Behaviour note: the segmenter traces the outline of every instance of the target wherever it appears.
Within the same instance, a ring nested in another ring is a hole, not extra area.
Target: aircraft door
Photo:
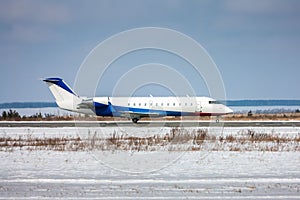
[[[202,112],[202,108],[201,103],[200,101],[197,101],[196,112]]]
[[[149,110],[151,110],[153,106],[153,101],[151,99],[149,102]]]

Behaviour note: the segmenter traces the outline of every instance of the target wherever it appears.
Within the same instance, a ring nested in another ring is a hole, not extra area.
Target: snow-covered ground
[[[232,106],[230,107],[234,112],[235,113],[247,113],[250,111],[254,113],[274,113],[290,112],[294,112],[298,109],[299,111],[300,107],[300,106]]]
[[[0,199],[219,199],[300,199],[300,157],[299,150],[291,150],[283,149],[276,151],[262,151],[253,147],[253,150],[243,150],[233,151],[225,149],[214,150],[186,151],[100,151],[96,150],[76,151],[28,150],[23,147],[16,148],[11,151],[0,151]],[[138,127],[77,127],[55,128],[21,128],[0,128],[0,138],[18,138],[27,136],[40,138],[55,137],[87,137],[96,133],[103,137],[110,137],[115,133],[141,137],[157,135],[164,135],[170,132],[171,128],[165,127],[161,128],[157,127],[150,128]],[[222,133],[213,132],[209,133],[224,136],[235,136],[242,137],[249,134],[249,130],[259,134],[267,134],[292,139],[299,136],[300,127],[224,127]],[[299,142],[293,141],[289,146],[299,146]],[[188,132],[196,128],[190,127]],[[256,146],[256,142],[250,144]]]
[[[99,162],[90,152],[25,151],[15,151],[13,152],[0,152],[1,161],[0,168],[0,199],[121,199],[246,199],[299,199],[300,191],[300,152],[198,152],[186,152],[177,159],[162,169],[149,173],[129,173],[116,170]],[[154,159],[144,163],[145,166],[149,164],[159,164],[160,160]],[[129,165],[121,159],[114,161],[120,165]],[[164,158],[171,157],[167,153]]]

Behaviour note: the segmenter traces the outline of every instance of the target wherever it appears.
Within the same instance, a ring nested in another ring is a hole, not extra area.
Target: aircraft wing
[[[123,111],[121,112],[120,112],[122,116],[127,117],[133,118],[134,117],[140,117],[138,118],[147,117],[157,117],[161,114],[157,113],[149,112],[141,112],[127,111]]]

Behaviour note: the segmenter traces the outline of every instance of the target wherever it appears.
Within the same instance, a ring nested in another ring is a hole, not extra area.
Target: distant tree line
[[[11,109],[8,111],[3,111],[2,114],[1,118],[5,120],[8,119],[14,119],[21,118],[20,114],[15,110],[11,110]]]
[[[15,110],[10,109],[7,111],[3,111],[1,116],[0,117],[1,120],[13,120],[28,119],[28,118],[31,119],[42,119],[43,117],[41,113],[41,112],[35,114],[30,116],[25,116],[25,115],[21,117],[19,113]],[[45,114],[45,118],[52,116],[49,114]]]
[[[15,110],[9,109],[8,111],[3,111],[1,116],[0,114],[0,120],[17,120],[15,121],[22,120],[26,121],[39,120],[50,120],[48,121],[57,120],[72,120],[73,118],[74,117],[67,115],[69,116],[58,116],[53,114],[45,113],[43,114],[40,112],[34,114],[29,116],[24,115],[22,116]]]

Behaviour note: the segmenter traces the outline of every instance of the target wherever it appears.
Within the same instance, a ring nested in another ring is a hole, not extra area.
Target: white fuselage
[[[140,118],[147,117],[172,116],[218,116],[227,114],[232,112],[232,110],[218,101],[208,97],[134,97],[104,97],[84,98],[77,95],[61,78],[51,77],[43,80],[48,84],[50,90],[54,96],[57,104],[60,108],[71,111],[86,114],[94,114],[98,116],[117,116],[130,118],[135,124]]]
[[[120,114],[125,113],[141,113],[145,114],[147,113],[151,114],[156,114],[159,116],[198,116],[214,116],[223,115],[232,112],[232,110],[226,106],[209,97],[109,97],[94,97],[93,100],[95,108],[95,112],[97,115],[101,115],[101,110],[98,112],[97,108],[107,105],[107,106],[111,105],[112,109],[115,114],[119,112]]]

